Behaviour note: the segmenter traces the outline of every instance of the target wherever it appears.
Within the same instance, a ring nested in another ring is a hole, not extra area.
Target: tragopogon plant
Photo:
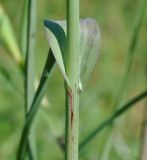
[[[92,132],[79,144],[78,136],[79,134],[79,98],[80,94],[85,88],[98,58],[100,46],[100,32],[97,24],[95,20],[91,18],[79,19],[79,0],[67,0],[67,19],[63,21],[57,21],[45,20],[44,23],[50,48],[49,51],[39,84],[36,90],[34,88],[34,81],[36,78],[34,68],[35,55],[36,27],[36,0],[24,0],[25,3],[22,21],[21,45],[20,46],[14,33],[12,25],[7,15],[0,4],[0,41],[3,46],[21,71],[25,83],[24,88],[25,95],[24,99],[25,103],[25,123],[23,128],[17,155],[17,160],[22,160],[26,159],[33,160],[37,160],[36,147],[34,147],[35,142],[34,130],[30,130],[35,126],[33,122],[36,116],[48,82],[49,76],[56,62],[61,71],[64,78],[65,94],[66,100],[65,143],[65,147],[62,145],[65,150],[65,160],[78,160],[78,147],[80,151],[85,146],[104,128],[112,123],[135,104],[147,96],[147,92],[146,90],[134,98],[117,110],[97,128]],[[142,0],[142,4],[140,9],[140,13],[134,29],[129,52],[129,58],[128,58],[125,77],[123,81],[125,87],[132,60],[142,22],[147,0]],[[12,80],[4,65],[0,63],[0,71],[7,80],[16,88],[16,84]],[[116,106],[117,106],[122,98],[124,87],[122,87],[121,92],[116,100],[117,101]],[[46,116],[50,118],[50,114]],[[107,158],[109,154],[105,154]],[[55,138],[60,138],[59,135]]]
[[[40,82],[39,86],[36,92],[25,123],[22,134],[19,147],[17,160],[23,159],[25,153],[27,142],[27,138],[33,121],[36,114],[38,110],[40,101],[43,96],[43,92],[46,87],[48,76],[55,62],[56,61],[62,73],[65,80],[66,104],[66,120],[65,138],[66,142],[65,159],[70,160],[78,160],[78,148],[79,142],[78,144],[79,114],[79,95],[81,91],[85,88],[87,81],[88,81],[96,63],[99,54],[100,42],[100,33],[99,28],[95,20],[88,18],[79,20],[79,1],[71,0],[67,2],[67,21],[53,21],[45,20],[44,22],[50,47],[51,48],[47,60]]]

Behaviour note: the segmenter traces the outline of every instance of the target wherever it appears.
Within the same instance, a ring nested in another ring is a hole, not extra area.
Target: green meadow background
[[[114,112],[114,102],[117,97],[119,88],[125,67],[125,63],[127,56],[135,19],[140,0],[81,0],[80,5],[80,12],[81,18],[86,17],[91,17],[97,20],[101,30],[102,42],[102,46],[100,56],[94,72],[85,91],[81,94],[80,101],[80,141],[81,141],[109,116]],[[95,137],[88,145],[84,147],[79,156],[80,160],[137,160],[140,154],[141,128],[143,121],[143,113],[145,105],[145,101],[141,101],[116,121],[111,140],[109,138],[112,133],[109,126],[106,128]],[[0,63],[5,66],[13,82],[14,86],[11,85],[8,80],[3,77],[2,73],[0,73],[0,160],[15,160],[16,153],[21,132],[24,121],[24,109],[23,76],[3,46],[0,43]],[[59,140],[63,140],[64,132],[65,111],[64,82],[62,76],[57,66],[56,66],[50,78],[46,96],[48,100],[48,104],[44,107],[42,106],[36,119],[36,132],[38,156],[38,160],[64,160],[64,155],[62,149],[58,144]],[[37,0],[37,36],[35,74],[39,79],[44,65],[48,50],[48,45],[43,24],[43,19],[58,20],[66,19],[66,7],[65,0]],[[133,59],[133,63],[126,86],[125,94],[122,98],[121,106],[129,100],[146,89],[146,80],[145,69],[147,65],[147,10],[146,10],[138,41]],[[8,15],[13,25],[18,42],[20,44],[21,24],[23,5],[23,0],[0,0],[1,3]],[[105,159],[104,155],[109,156]],[[110,150],[108,149],[110,144]]]

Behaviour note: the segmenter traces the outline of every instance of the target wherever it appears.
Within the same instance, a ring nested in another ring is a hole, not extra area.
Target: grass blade
[[[81,142],[79,148],[80,150],[86,146],[86,144],[87,144],[101,131],[106,127],[112,124],[117,118],[123,114],[129,109],[132,107],[138,102],[147,96],[147,91],[144,91],[144,92],[140,94],[131,100],[123,106],[118,109],[107,119],[98,127],[88,136]]]
[[[34,85],[35,77],[34,72],[35,74],[35,53],[36,35],[36,0],[28,0],[24,3],[26,3],[24,7],[24,23],[24,34],[25,34],[25,30],[27,34],[25,35],[22,35],[22,38],[26,38],[24,42],[24,46],[27,49],[23,51],[25,52],[26,50],[25,68],[25,114],[27,118],[27,113],[29,112],[34,95],[35,90]],[[30,135],[28,138],[27,150],[29,154],[29,158],[32,159],[37,159],[36,151],[35,132],[35,128],[33,127],[31,131]],[[25,49],[25,48],[23,48],[21,49]]]
[[[19,65],[22,70],[23,66],[23,61],[22,56],[20,52],[20,51],[16,38],[13,28],[8,16],[5,12],[4,9],[3,10],[1,3],[0,5],[0,41],[3,45],[4,47],[8,52],[15,62]]]
[[[25,86],[26,102],[26,113],[29,112],[30,108],[34,95],[34,85],[35,77],[34,79],[35,67],[34,63],[35,61],[35,52],[36,34],[36,0],[29,0],[28,7],[28,20],[27,41],[27,45],[26,62],[26,69],[25,67],[26,73],[26,78],[25,82],[26,82]]]
[[[24,126],[23,129],[22,133],[18,150],[17,155],[17,160],[23,160],[25,151],[26,150],[27,140],[29,133],[31,127],[35,117],[39,108],[39,105],[44,95],[45,90],[47,86],[48,79],[51,71],[55,63],[55,60],[51,50],[50,51],[48,55],[46,63],[43,71],[39,85],[32,102],[30,110],[27,115],[26,121]]]
[[[28,12],[29,6],[28,8],[29,2],[29,0],[24,0],[23,9],[21,21],[21,35],[20,39],[21,39],[20,45],[22,54],[23,54],[24,58],[26,57],[27,49],[27,43],[28,37],[27,39],[28,25],[28,14],[29,10]]]
[[[58,23],[58,22],[51,21],[47,20],[44,21],[44,26],[46,27],[47,39],[48,37],[49,44],[52,50],[57,63],[66,81],[68,82],[68,80],[65,69],[65,61],[64,59],[66,54],[67,48],[66,49],[67,45],[66,47],[67,40],[64,30]]]

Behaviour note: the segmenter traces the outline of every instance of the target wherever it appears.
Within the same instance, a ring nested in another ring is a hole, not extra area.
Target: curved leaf
[[[85,87],[87,83],[90,78],[91,74],[93,71],[99,55],[100,49],[100,31],[98,26],[95,20],[91,18],[87,18],[83,20],[81,20],[81,27],[80,44],[81,48],[80,49],[81,53],[80,64],[80,76],[82,87],[82,88],[86,88]]]
[[[66,81],[68,81],[68,79],[66,75],[65,68],[64,60],[63,60],[66,53],[66,47],[67,39],[64,31],[62,27],[58,23],[53,21],[46,20],[44,21],[44,25],[47,29],[46,30],[47,36],[49,43],[49,44],[51,48],[57,63]]]
[[[97,61],[99,53],[100,47],[100,33],[99,28],[95,20],[91,18],[87,18],[85,19],[81,19],[80,22],[80,42],[78,48],[79,46],[79,67],[76,68],[79,68],[79,82],[79,87],[80,89],[85,88],[86,85],[89,79]],[[65,58],[67,49],[66,26],[66,21],[52,21],[46,20],[45,19],[44,24],[47,29],[47,39],[48,37],[50,47],[51,47],[56,60],[63,74],[65,79],[68,80],[68,76],[67,78],[66,73]]]

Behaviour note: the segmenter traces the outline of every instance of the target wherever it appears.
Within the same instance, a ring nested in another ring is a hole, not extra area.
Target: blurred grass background
[[[120,81],[124,71],[124,63],[127,57],[128,49],[131,37],[133,24],[138,6],[139,2],[138,0],[116,0],[112,1],[106,0],[81,0],[81,17],[92,17],[96,19],[101,29],[102,39],[102,48],[100,57],[90,82],[84,93],[81,94],[80,103],[80,141],[107,117],[113,112],[113,103],[118,92]],[[0,61],[8,70],[16,88],[12,87],[0,72],[0,158],[6,160],[14,160],[24,119],[23,84],[23,77],[18,69],[2,46],[0,46]],[[37,138],[37,145],[39,153],[39,160],[45,160],[50,159],[52,160],[63,159],[64,155],[60,147],[58,146],[56,138],[64,136],[64,113],[65,109],[63,80],[59,69],[56,67],[53,72],[50,79],[47,92],[48,101],[49,101],[48,107],[44,108],[46,112],[46,118],[43,118],[41,112],[38,114],[36,122]],[[118,120],[115,129],[114,137],[112,140],[112,146],[108,160],[134,160],[138,158],[140,150],[140,143],[141,139],[140,135],[142,122],[143,109],[146,104],[142,101]],[[65,0],[56,1],[54,0],[38,0],[37,7],[38,11],[36,61],[36,76],[40,77],[47,54],[48,50],[48,46],[43,25],[43,19],[52,19],[56,20],[65,19],[66,8],[65,7]],[[140,33],[138,44],[136,48],[134,59],[126,89],[125,95],[123,99],[122,104],[145,89],[146,88],[145,75],[145,66],[147,62],[147,58],[146,54],[147,50],[147,11],[146,11]],[[109,128],[104,130],[84,148],[80,155],[80,160],[99,160],[103,155],[110,132]],[[22,14],[23,1],[17,0],[0,0],[2,5],[6,11],[14,27],[14,29],[19,43],[20,41],[21,27],[20,23]]]

